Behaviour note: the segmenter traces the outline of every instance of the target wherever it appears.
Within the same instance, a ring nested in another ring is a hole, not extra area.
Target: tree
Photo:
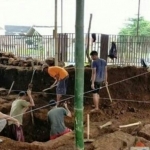
[[[138,19],[136,18],[130,18],[129,17],[128,22],[125,26],[125,27],[120,30],[119,35],[127,35],[136,36],[137,34],[137,25]],[[145,20],[144,17],[140,17],[139,20],[139,36],[150,36],[150,21]]]
[[[150,46],[149,47],[150,35],[150,21],[145,20],[144,17],[140,17],[139,20],[139,30],[138,34],[139,36],[137,38],[137,25],[138,19],[136,18],[129,18],[125,26],[120,30],[119,35],[117,39],[118,45],[117,47],[120,53],[120,58],[125,62],[132,62],[132,64],[137,62],[138,61],[142,58],[145,58],[148,52],[147,50],[148,50]]]

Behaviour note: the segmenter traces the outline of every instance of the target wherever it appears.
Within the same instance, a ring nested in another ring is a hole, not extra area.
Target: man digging
[[[23,125],[23,114],[26,112],[29,107],[35,106],[34,102],[31,95],[31,90],[28,90],[26,96],[26,92],[22,91],[19,93],[19,97],[14,101],[13,102],[11,107],[10,116],[14,116],[19,122],[21,125],[19,127],[11,121],[8,122],[9,136],[12,139],[17,141],[21,141],[24,142],[24,137],[22,125]],[[26,102],[27,94],[30,100],[30,102]]]
[[[107,84],[107,65],[105,60],[98,57],[98,55],[97,51],[92,51],[90,54],[91,57],[93,61],[91,66],[92,68],[91,83],[91,89],[93,90],[92,92],[93,94],[93,98],[94,106],[92,107],[96,107],[92,110],[90,111],[93,112],[99,110],[99,98],[100,100],[99,91],[101,86],[102,88],[103,83]]]
[[[55,100],[51,100],[49,103],[51,107],[51,109],[48,113],[48,121],[50,129],[50,140],[56,139],[57,138],[63,135],[72,131],[72,130],[66,127],[64,123],[64,118],[65,116],[72,117],[71,113],[67,106],[67,103],[64,103],[64,107],[66,108],[61,107],[57,107],[56,101]]]
[[[52,66],[50,67],[46,64],[44,64],[42,68],[43,71],[47,73],[53,78],[55,79],[55,81],[51,86],[50,88],[52,88],[56,86],[57,86],[56,91],[57,98],[56,96],[57,101],[57,105],[58,105],[61,99],[62,95],[65,95],[66,94],[68,79],[69,79],[69,75],[67,71],[63,68],[58,66]]]

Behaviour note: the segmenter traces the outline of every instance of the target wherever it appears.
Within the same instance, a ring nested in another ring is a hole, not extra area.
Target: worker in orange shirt
[[[42,70],[47,73],[53,78],[55,79],[55,82],[49,87],[52,88],[56,86],[57,86],[56,90],[57,98],[56,96],[57,102],[58,105],[61,98],[63,94],[64,95],[66,94],[67,84],[69,78],[69,74],[68,73],[64,68],[57,66],[49,66],[46,64],[45,63],[42,67]]]

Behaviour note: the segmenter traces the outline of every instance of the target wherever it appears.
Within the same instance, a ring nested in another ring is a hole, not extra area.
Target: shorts
[[[66,77],[58,82],[58,85],[56,89],[56,94],[58,94],[65,95],[66,93],[67,87],[69,76]]]
[[[94,84],[95,90],[91,89],[94,90],[91,92],[95,94],[98,93],[99,94],[100,89],[103,85],[104,82],[94,82]]]
[[[20,126],[18,127],[17,125],[13,124],[9,125],[8,126],[8,137],[14,140],[24,142],[24,136],[22,126]]]
[[[0,119],[0,132],[4,129],[7,123],[6,119]]]
[[[67,127],[65,131],[61,133],[56,135],[50,136],[50,140],[51,140],[55,139],[59,137],[72,131],[72,130],[68,128]]]

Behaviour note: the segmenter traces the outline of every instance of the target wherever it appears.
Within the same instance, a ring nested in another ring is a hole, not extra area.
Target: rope
[[[150,72],[144,72],[146,73],[142,73],[138,75],[133,76],[129,78],[124,79],[110,84],[108,85],[107,86],[111,86],[116,84],[121,83],[128,80],[141,76],[149,73]],[[84,93],[85,94],[86,94],[99,89],[98,87],[97,89],[91,90]],[[106,86],[106,85],[104,86],[100,87],[102,88],[105,88]]]
[[[148,73],[150,72],[146,72],[135,76],[133,76],[129,78],[127,78],[123,80],[107,85],[110,86],[126,81],[137,77],[138,77]],[[49,104],[47,105],[45,105],[41,107],[39,107],[35,109],[33,109],[24,113],[16,115],[17,116],[13,116],[11,117],[15,117],[25,114],[36,111],[37,110],[47,107],[53,105],[51,104],[52,105]],[[60,102],[63,102],[72,98],[74,98],[74,95],[71,96],[71,97],[60,100]],[[95,90],[97,89],[95,89],[93,90],[91,90],[83,93],[83,95],[91,92]],[[136,102],[142,102],[147,103],[147,101],[136,101]],[[130,101],[135,102],[135,101],[136,100],[127,100],[125,101]],[[11,90],[13,91],[17,91],[18,92],[22,90]],[[35,93],[43,93],[41,92],[32,92]],[[55,94],[53,93],[46,93],[49,94]],[[101,87],[103,88],[107,86],[105,86]],[[96,88],[98,89],[100,88]],[[117,100],[116,98],[115,100]],[[148,103],[150,103],[149,101]]]
[[[150,103],[150,101],[144,101],[134,100],[122,99],[111,99],[114,101],[119,101],[124,102],[122,101],[129,102],[142,103]],[[110,99],[108,98],[100,98],[103,99]],[[88,97],[91,98],[93,97]]]
[[[51,103],[53,104],[49,104],[36,108],[37,109],[33,109],[24,113],[14,116],[12,117],[18,117],[18,116],[26,114],[34,111],[39,110],[41,109],[52,105],[56,103]],[[60,100],[60,102],[64,102],[74,97],[73,95],[72,97],[66,98],[62,100]]]
[[[150,72],[144,72],[146,73],[142,73],[128,78],[115,82],[107,85],[107,86],[111,86],[116,84],[121,83],[128,80],[141,76],[149,73]],[[83,95],[88,93],[92,93],[91,92],[99,89],[98,87],[97,89],[91,90],[88,91],[83,93]],[[44,92],[33,92],[35,91],[31,92],[37,94],[41,94]],[[18,92],[23,91],[21,90],[13,90],[11,91]],[[51,95],[56,95],[56,93],[45,93]],[[99,88],[101,88],[101,89],[106,87],[106,85]],[[66,96],[74,96],[72,95],[67,95],[66,93]],[[5,89],[8,90],[10,89]]]

